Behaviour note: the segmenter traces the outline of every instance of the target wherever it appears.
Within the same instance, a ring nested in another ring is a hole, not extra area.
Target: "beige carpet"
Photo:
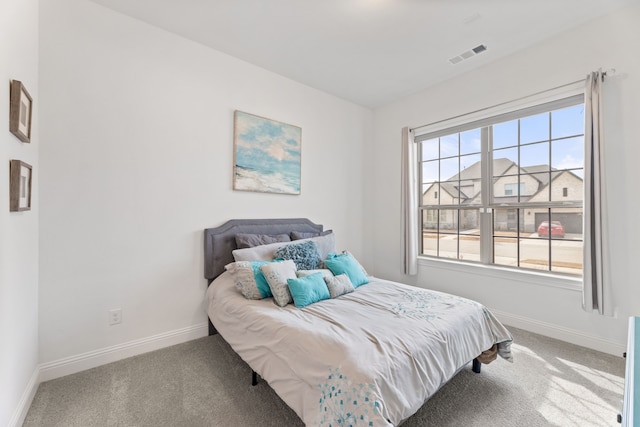
[[[254,388],[250,384],[251,370],[218,335],[200,339],[131,358],[41,384],[24,423],[25,427],[46,426],[82,427],[93,426],[229,426],[304,426],[301,421],[262,380]],[[481,374],[474,374],[468,366],[447,384],[414,415],[403,423],[403,427],[454,427],[601,426],[617,426],[616,416],[621,408],[624,376],[624,359],[597,352],[510,327],[514,337],[514,364],[499,360],[483,367]]]

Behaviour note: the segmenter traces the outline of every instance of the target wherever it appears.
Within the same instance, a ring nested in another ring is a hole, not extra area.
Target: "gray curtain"
[[[590,312],[596,312],[602,315],[613,316],[613,306],[610,276],[609,251],[607,231],[606,198],[602,117],[602,86],[604,75],[602,71],[597,71],[587,75],[585,89],[585,180],[584,215],[583,310]]]
[[[410,129],[406,127],[402,129],[402,178],[401,195],[403,238],[403,273],[407,275],[417,275],[418,240],[418,222],[417,159],[417,144],[414,142],[413,133]]]

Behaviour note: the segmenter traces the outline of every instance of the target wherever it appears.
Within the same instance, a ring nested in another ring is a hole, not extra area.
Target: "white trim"
[[[29,409],[37,391],[40,381],[40,368],[36,367],[24,391],[11,419],[9,420],[8,427],[19,427],[23,424]]]
[[[167,347],[202,337],[208,335],[208,323],[203,323],[124,343],[45,363],[40,365],[40,381],[46,381],[89,369],[133,356]]]
[[[423,135],[432,133],[484,119],[550,102],[552,102],[584,93],[584,89],[585,79],[548,90],[495,105],[471,112],[448,118],[436,121],[430,124],[413,127],[414,137],[419,137]]]
[[[504,324],[556,339],[616,356],[621,357],[626,350],[625,345],[612,341],[589,335],[577,330],[561,327],[556,325],[496,310],[490,309],[491,312]]]
[[[529,285],[538,285],[564,289],[578,292],[582,292],[582,278],[550,273],[541,271],[505,267],[494,265],[489,265],[442,258],[426,257],[418,257],[418,262],[419,266],[425,266],[433,270],[433,268],[473,274],[487,277],[496,278],[525,283]]]

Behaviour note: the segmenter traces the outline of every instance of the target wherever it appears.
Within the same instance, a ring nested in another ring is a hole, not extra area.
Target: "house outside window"
[[[504,186],[504,195],[506,196],[510,196],[514,195],[523,194],[525,193],[524,187],[524,183],[520,183],[519,186],[519,190],[518,188],[518,184],[516,183],[506,183]]]
[[[422,256],[452,259],[531,270],[542,270],[555,273],[581,276],[583,247],[582,224],[583,210],[584,118],[583,96],[579,95],[471,123],[414,137],[418,143],[421,192],[419,208],[422,220],[420,244]]]

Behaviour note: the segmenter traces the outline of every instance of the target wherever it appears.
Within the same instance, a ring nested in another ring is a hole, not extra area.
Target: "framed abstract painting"
[[[234,117],[234,171],[233,190],[300,195],[301,177],[301,128],[296,126],[235,110]]]

